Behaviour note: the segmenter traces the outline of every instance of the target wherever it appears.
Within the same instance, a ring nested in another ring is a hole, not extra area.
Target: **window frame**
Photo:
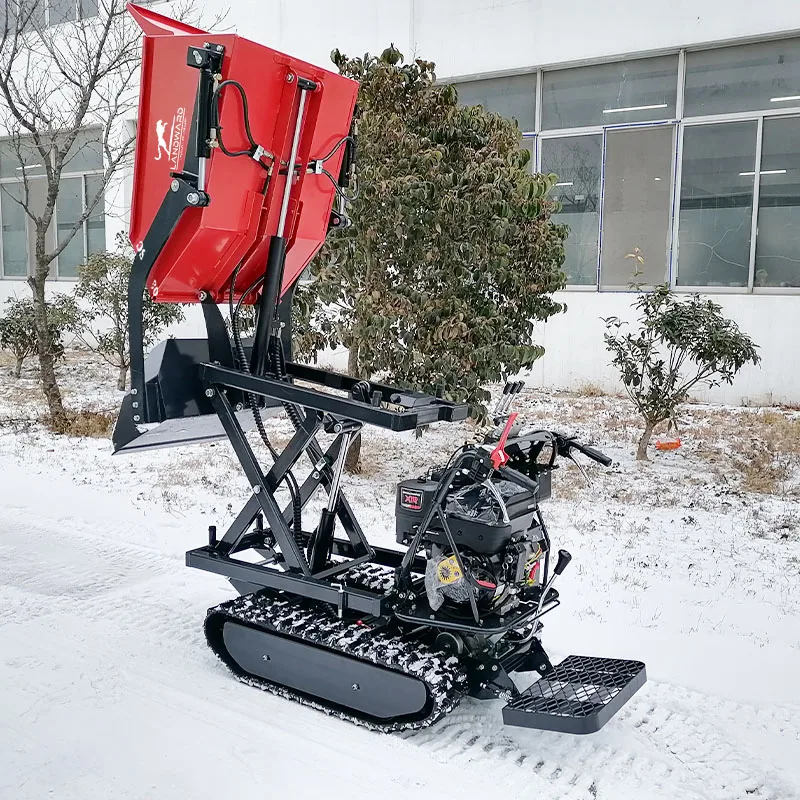
[[[755,287],[755,260],[757,244],[764,120],[774,117],[800,117],[800,100],[794,105],[780,108],[693,116],[685,116],[685,100],[687,53],[702,52],[784,39],[797,39],[797,33],[780,36],[766,36],[743,41],[730,41],[707,45],[669,49],[656,52],[631,54],[619,57],[594,60],[459,76],[447,80],[452,83],[536,73],[535,130],[522,132],[523,138],[535,138],[534,169],[541,170],[541,142],[545,139],[597,134],[603,135],[603,165],[601,173],[600,230],[597,257],[597,280],[595,285],[566,285],[566,291],[630,291],[630,288],[600,287],[600,259],[602,247],[603,205],[605,190],[605,160],[606,132],[614,129],[661,125],[673,125],[675,130],[671,176],[672,190],[667,249],[667,278],[673,291],[683,293],[722,294],[800,294],[800,287]],[[679,266],[679,231],[684,131],[687,126],[744,121],[757,121],[757,132],[748,285],[740,287],[710,286],[676,286]],[[676,107],[674,118],[632,123],[603,124],[581,127],[543,130],[542,125],[544,73],[574,67],[623,62],[678,54]]]
[[[82,214],[86,210],[87,202],[86,186],[87,176],[102,175],[106,174],[102,168],[75,171],[66,169],[61,173],[61,180],[80,178],[81,182]],[[28,264],[28,270],[26,275],[12,276],[5,274],[2,246],[0,249],[0,281],[26,281],[31,274],[32,263],[30,253],[27,254]],[[47,281],[60,282],[74,282],[78,279],[74,276],[61,276],[58,255],[51,263]],[[81,236],[83,244],[83,250],[84,258],[88,258],[88,227],[89,217],[82,222],[82,229],[80,233],[76,232],[75,236]],[[55,246],[58,246],[58,205],[56,201],[50,226]],[[12,177],[0,178],[0,185],[23,184],[22,180]],[[0,238],[2,235],[2,208],[0,203]],[[101,131],[96,127],[89,127],[82,130],[89,131]],[[26,229],[30,220],[26,214]],[[104,219],[106,215],[104,208],[103,213]]]

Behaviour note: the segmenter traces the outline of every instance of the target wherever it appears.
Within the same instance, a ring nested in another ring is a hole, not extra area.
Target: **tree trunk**
[[[351,474],[357,474],[361,472],[360,453],[361,455],[361,435],[359,434],[352,442],[349,448],[345,461],[345,470]],[[349,348],[348,361],[348,373],[350,377],[359,378],[358,355],[358,346],[354,344]]]
[[[23,365],[24,359],[23,357],[16,357],[16,362],[14,372],[14,378],[20,378],[21,374],[21,370]]]
[[[119,367],[117,383],[117,389],[120,391],[125,391],[127,382],[127,377],[128,367],[126,366]]]
[[[55,371],[55,360],[51,345],[45,298],[45,281],[34,278],[29,278],[29,284],[32,288],[34,307],[34,315],[37,338],[37,347],[39,360],[41,385],[48,407],[51,425],[57,431],[62,431],[66,429],[67,421],[60,390],[57,381]]]
[[[647,448],[653,433],[655,426],[655,422],[647,421],[643,432],[638,444],[638,447],[636,456],[636,460],[648,460],[647,452]]]

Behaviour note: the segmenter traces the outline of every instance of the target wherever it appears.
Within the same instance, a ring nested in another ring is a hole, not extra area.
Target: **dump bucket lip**
[[[126,6],[127,10],[139,25],[146,36],[169,36],[185,34],[204,35],[208,32],[201,29],[158,13],[148,8],[130,2]]]

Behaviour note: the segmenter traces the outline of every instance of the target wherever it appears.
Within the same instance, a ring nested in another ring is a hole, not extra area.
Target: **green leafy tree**
[[[15,358],[14,376],[19,379],[24,361],[38,352],[38,346],[35,308],[32,298],[12,298],[6,299],[6,311],[0,319],[0,347],[10,352]],[[74,308],[69,297],[57,295],[53,301],[47,303],[48,335],[48,353],[54,363],[63,357],[64,349],[62,338],[63,333],[72,326],[74,319]]]
[[[73,294],[81,306],[75,315],[72,329],[85,346],[98,354],[118,370],[117,389],[125,390],[130,360],[128,328],[128,285],[134,254],[124,235],[120,234],[117,238],[118,252],[101,252],[90,256],[85,264],[79,267],[79,278]],[[143,315],[144,346],[151,346],[163,329],[184,319],[183,309],[179,305],[154,302],[146,291]]]
[[[677,409],[686,399],[691,389],[700,384],[712,387],[724,383],[731,384],[736,374],[747,363],[758,364],[760,360],[756,345],[734,322],[724,317],[720,305],[695,295],[679,300],[667,286],[660,286],[649,292],[640,294],[633,306],[640,313],[636,331],[624,331],[628,324],[615,317],[606,318],[605,345],[612,355],[612,364],[618,369],[626,392],[644,419],[645,427],[638,444],[636,459],[647,460],[647,450],[654,428],[660,423],[674,420]]]
[[[562,287],[565,227],[549,222],[556,204],[548,195],[556,177],[531,174],[528,151],[521,149],[517,123],[478,107],[460,107],[455,87],[435,84],[434,63],[418,59],[407,64],[399,51],[392,46],[379,57],[348,58],[335,50],[331,57],[341,73],[361,82],[358,103],[358,194],[350,208],[353,226],[329,238],[314,266],[317,304],[312,326],[329,346],[345,345],[349,350],[349,373],[358,378],[380,373],[398,385],[442,393],[445,398],[471,403],[475,416],[483,416],[489,395],[483,386],[532,365],[544,352],[534,341],[535,323],[563,310],[550,294]]]

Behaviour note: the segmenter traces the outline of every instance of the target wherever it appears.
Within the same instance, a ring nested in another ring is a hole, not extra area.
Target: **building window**
[[[2,219],[2,251],[3,277],[24,277],[28,274],[27,261],[27,217],[21,203],[23,192],[20,184],[2,184],[0,188],[0,219]]]
[[[670,223],[674,127],[670,125],[607,131],[606,135],[604,188],[602,217],[601,288],[625,289],[634,284],[655,285],[668,280],[668,250]],[[644,259],[643,265],[630,256],[638,250]]]
[[[775,41],[687,53],[684,103],[686,116],[695,116],[800,107],[800,38]]]
[[[562,129],[600,125],[607,126],[633,122],[673,119],[675,114],[677,91],[678,59],[676,55],[543,72],[542,107],[542,129]]]
[[[543,139],[541,145],[541,171],[546,174],[554,173],[559,177],[552,194],[560,204],[560,211],[551,217],[554,222],[568,225],[570,230],[565,245],[565,261],[563,267],[569,285],[596,285],[599,251],[600,204],[602,159],[602,134],[550,139]]]
[[[10,25],[14,26],[16,20],[22,18],[26,20],[22,30],[27,30],[57,25],[67,22],[72,22],[97,16],[99,12],[99,5],[98,0],[0,0],[0,26]]]
[[[726,291],[795,291],[800,289],[800,37],[684,52],[684,69],[679,70],[680,54],[550,70],[510,77],[500,77],[457,84],[462,102],[477,104],[519,120],[525,134],[522,145],[533,153],[532,169],[560,176],[553,193],[561,208],[552,218],[569,226],[564,265],[568,286],[618,290],[634,284],[651,285],[665,281],[680,288]],[[637,247],[646,260],[641,274],[634,275],[635,259],[626,259]]]
[[[521,131],[526,132],[534,131],[535,125],[536,82],[538,77],[534,74],[528,74],[455,83],[461,105],[481,105],[487,110],[516,120]]]
[[[92,129],[80,132],[64,161],[53,221],[46,235],[46,248],[51,252],[64,242],[66,246],[50,266],[50,277],[75,278],[80,264],[84,263],[88,255],[105,249],[105,212],[103,164],[99,130]],[[35,226],[19,203],[25,199],[25,186],[27,182],[27,203],[35,214],[40,214],[46,203],[47,181],[41,155],[28,139],[0,141],[0,228],[2,232],[2,277],[24,277],[34,269]],[[98,200],[87,220],[80,221],[87,208],[91,207]]]
[[[755,285],[761,287],[800,287],[800,117],[765,119],[763,123],[763,139],[759,181],[758,233],[755,256]]]
[[[748,286],[751,243],[753,193],[755,172],[757,121],[745,121],[686,127],[684,131],[678,236],[679,248],[677,283],[682,286],[723,287],[744,287]]]

